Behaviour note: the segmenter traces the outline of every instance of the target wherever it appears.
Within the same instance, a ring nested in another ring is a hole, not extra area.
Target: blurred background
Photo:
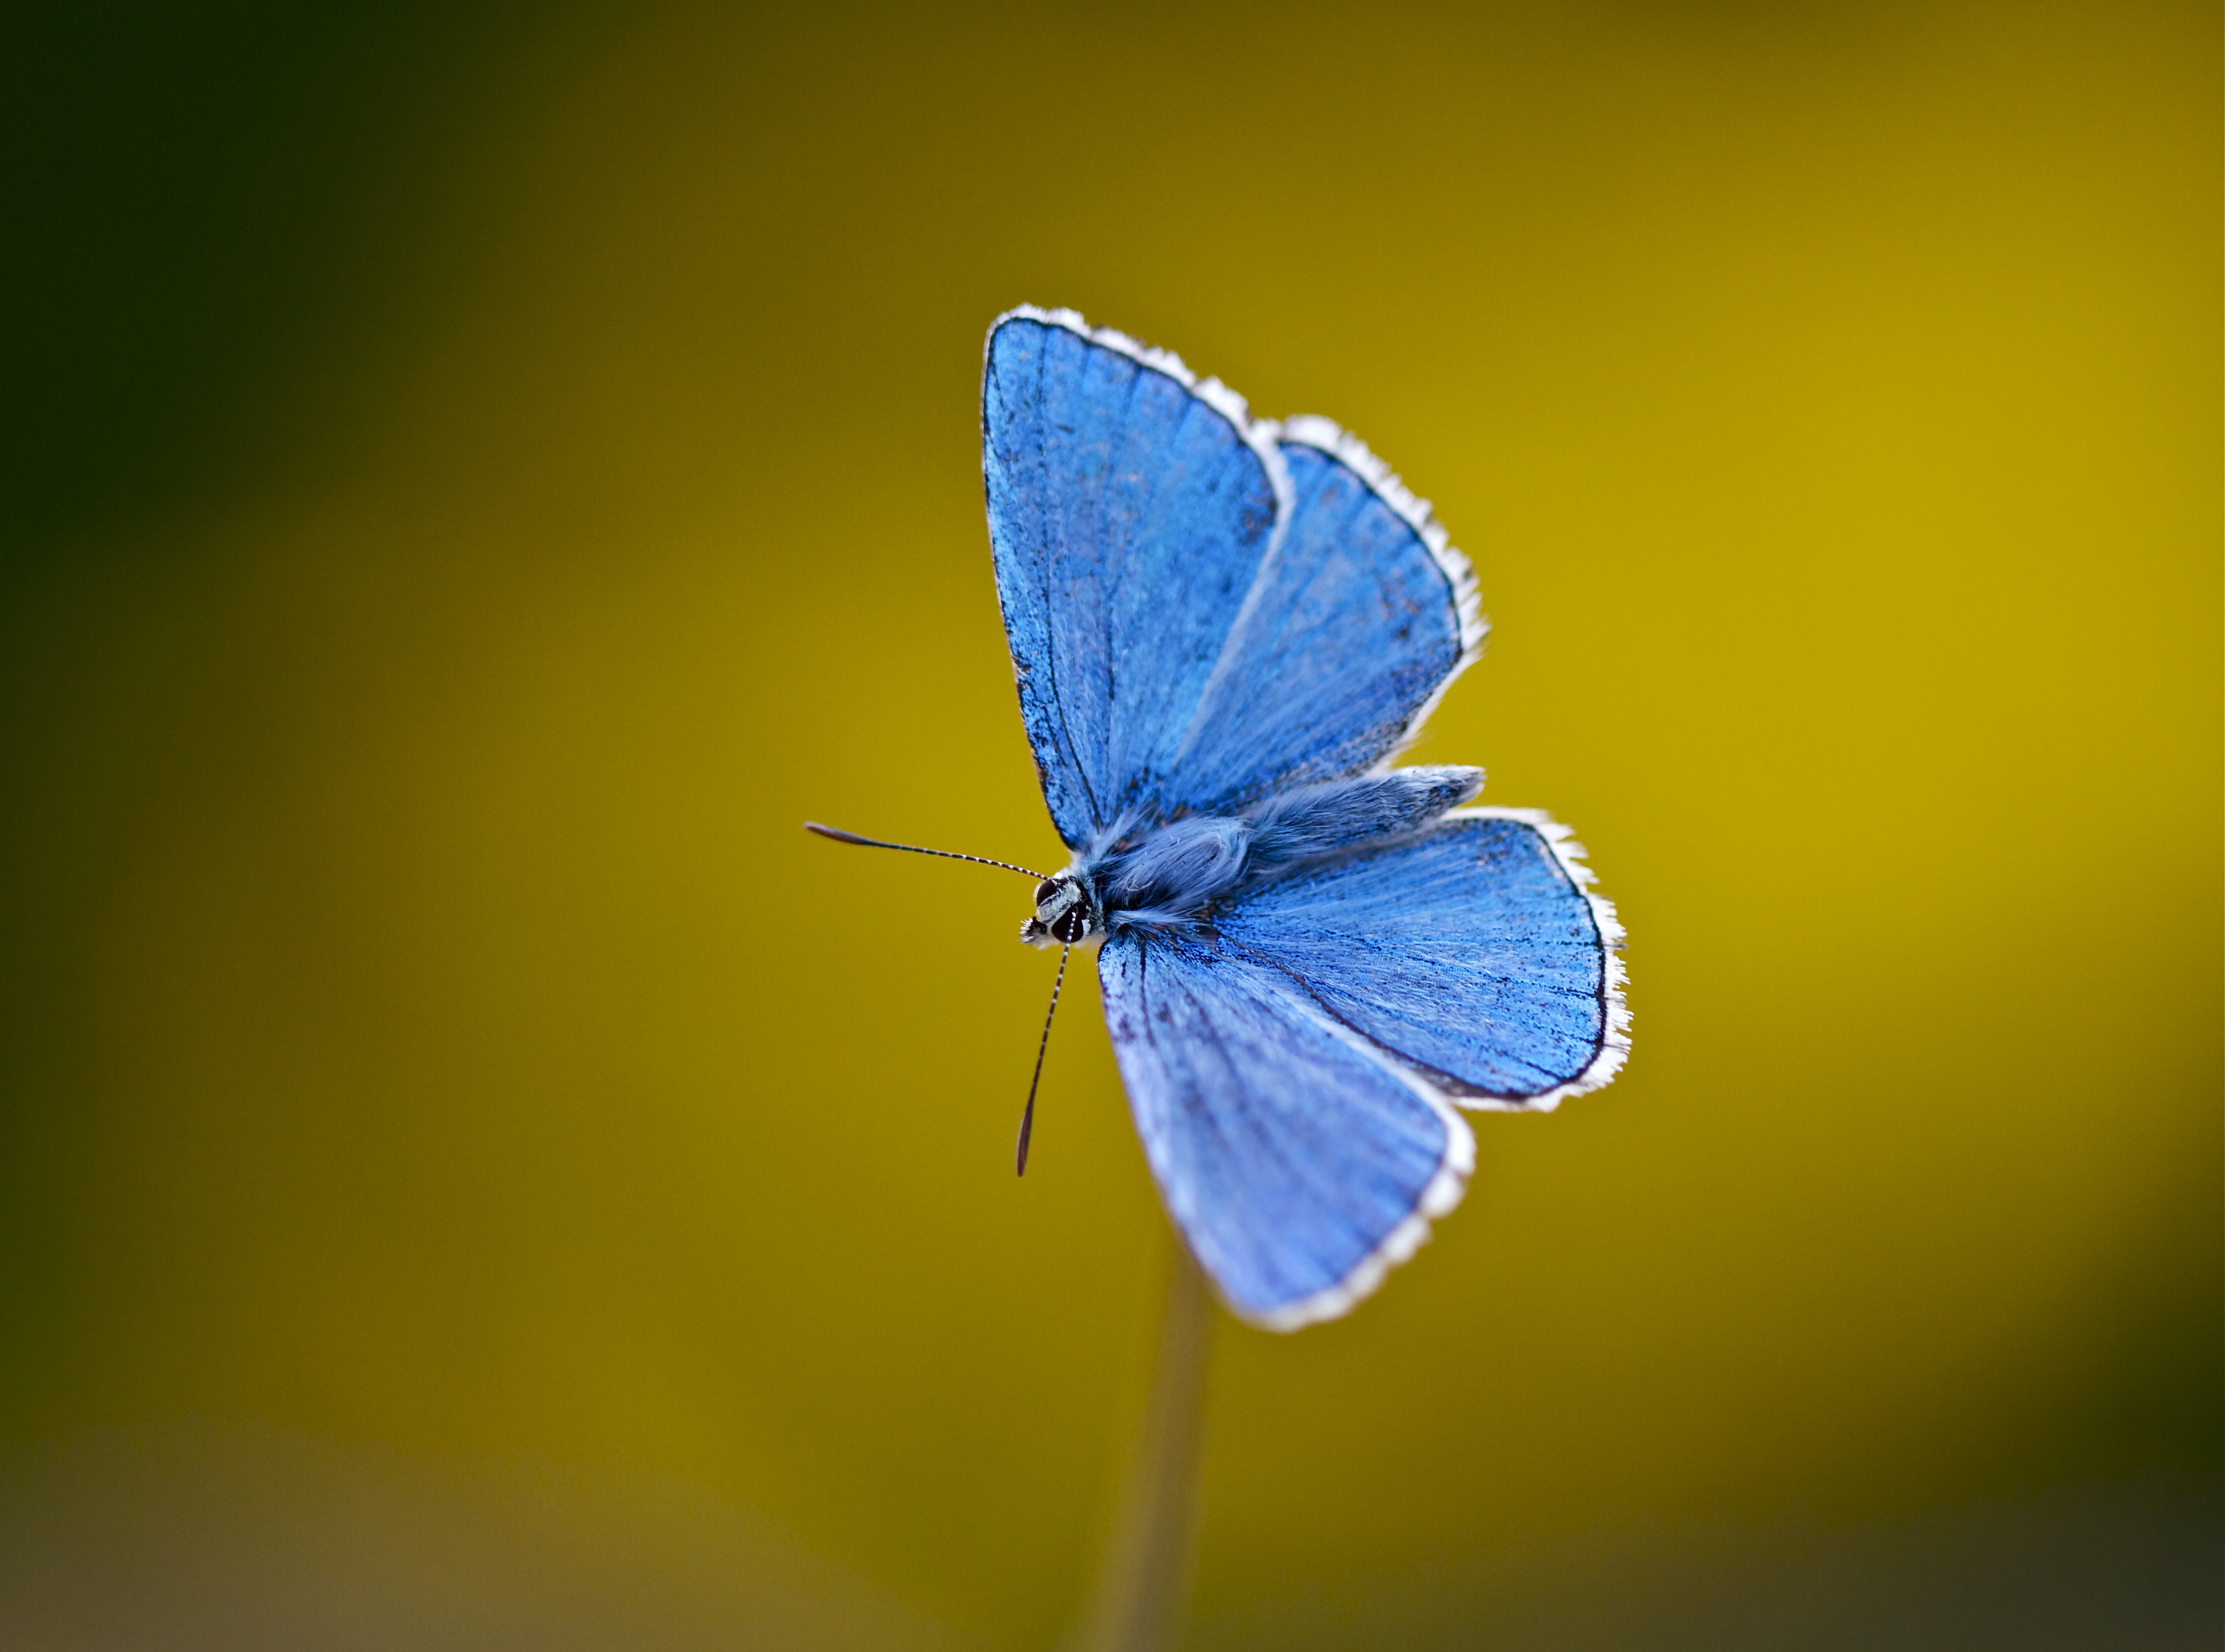
[[[1013,944],[1025,888],[978,867],[856,855],[800,833],[802,818],[1036,864],[1057,859],[1014,708],[982,525],[975,401],[983,331],[1011,303],[1071,304],[1227,378],[1265,413],[1335,416],[1398,466],[1475,557],[1495,635],[1417,755],[1488,766],[1487,799],[1572,820],[1630,926],[1635,1053],[1620,1082],[1546,1118],[1483,1117],[1467,1204],[1352,1318],[1287,1338],[1217,1327],[1191,1648],[2188,1648],[2216,1644],[2220,1532],[2219,19],[2210,4],[2103,3],[916,7],[33,2],[0,62],[0,1645],[10,1649],[1051,1647],[1082,1611],[1144,1393],[1167,1242],[1086,977],[1053,1041],[1029,1177],[1009,1160],[1052,961]]]

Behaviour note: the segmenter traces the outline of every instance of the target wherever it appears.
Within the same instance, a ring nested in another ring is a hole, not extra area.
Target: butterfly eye
[[[1087,931],[1089,925],[1088,913],[1085,903],[1078,901],[1049,925],[1050,933],[1062,943],[1071,944],[1081,940]]]
[[[1040,882],[1034,896],[1036,906],[1040,907],[1058,890],[1058,882],[1055,880],[1047,880]]]

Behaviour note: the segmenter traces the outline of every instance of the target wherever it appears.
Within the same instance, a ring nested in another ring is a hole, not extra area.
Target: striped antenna
[[[858,846],[879,848],[960,860],[1014,871],[1042,881],[1047,880],[1046,875],[1009,862],[975,855],[874,840],[815,822],[806,821],[803,825],[804,829],[833,841]]]
[[[1016,1153],[1016,1174],[1024,1176],[1031,1136],[1033,1114],[1052,1022],[1057,1006],[1071,949],[1070,944],[1062,946],[1059,966],[1041,1036],[1030,1087],[1017,1138]]]

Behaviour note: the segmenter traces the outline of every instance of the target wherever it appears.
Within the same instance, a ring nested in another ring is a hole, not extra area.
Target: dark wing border
[[[1631,1045],[1631,1014],[1626,1001],[1627,972],[1621,956],[1626,935],[1612,900],[1595,892],[1596,874],[1584,860],[1588,851],[1574,835],[1574,829],[1537,809],[1474,806],[1450,810],[1442,819],[1492,818],[1517,821],[1537,831],[1562,870],[1586,901],[1600,937],[1602,958],[1601,997],[1605,1015],[1600,1048],[1582,1072],[1540,1096],[1506,1099],[1448,1093],[1448,1101],[1474,1111],[1552,1111],[1563,1099],[1598,1090],[1613,1080],[1627,1060]]]

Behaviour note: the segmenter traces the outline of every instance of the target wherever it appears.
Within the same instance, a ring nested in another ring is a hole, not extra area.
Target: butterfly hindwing
[[[1285,973],[1208,933],[1130,931],[1109,937],[1099,959],[1107,1020],[1140,1138],[1169,1211],[1232,1309],[1255,1323],[1283,1331],[1342,1313],[1426,1236],[1428,1220],[1456,1204],[1474,1161],[1467,1123],[1407,1071],[1323,1013]]]
[[[1420,1070],[1435,1087],[1466,1105],[1535,1109],[1605,1083],[1619,1067],[1627,1042],[1615,947],[1620,937],[1611,907],[1582,886],[1588,878],[1561,828],[1528,811],[1455,812],[1422,836],[1338,860],[1251,889],[1215,918],[1224,941],[1288,974],[1327,1014]]]

